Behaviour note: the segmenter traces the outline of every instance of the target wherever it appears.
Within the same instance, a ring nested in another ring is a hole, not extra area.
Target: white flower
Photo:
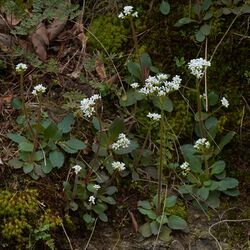
[[[72,167],[74,170],[76,175],[81,171],[82,167],[78,165],[76,165]]]
[[[95,204],[95,199],[97,199],[93,196],[90,196],[89,198],[89,202],[93,204],[94,206]]]
[[[191,72],[191,74],[198,78],[198,79],[202,77],[204,72],[204,68],[210,66],[211,66],[211,65],[210,61],[208,61],[202,58],[197,58],[199,59],[193,59],[188,63],[188,67]]]
[[[23,63],[20,63],[16,65],[16,68],[15,68],[18,73],[23,72],[27,69],[27,65]]]
[[[222,106],[226,107],[227,109],[229,105],[229,104],[228,100],[224,97],[221,99]]]
[[[135,82],[135,83],[130,84],[131,87],[135,89],[139,87],[139,83]]]
[[[184,162],[181,166],[180,164],[180,168],[184,170],[188,169],[189,167],[189,163],[188,162]]]
[[[210,145],[209,140],[208,142],[206,138],[202,138],[198,139],[195,143],[194,148],[199,151],[203,151],[205,149],[209,149],[210,147]]]
[[[132,12],[132,16],[138,18],[138,12],[136,10],[133,14]]]
[[[149,76],[145,81],[145,86],[138,91],[146,95],[155,94],[159,96],[163,96],[171,92],[178,90],[180,87],[181,80],[180,76],[177,75],[172,78],[172,80],[167,80],[169,79],[169,75],[160,73],[156,76],[152,77],[153,76]]]
[[[93,114],[95,111],[95,109],[94,108],[97,100],[101,99],[101,96],[96,94],[91,97],[89,98],[84,98],[80,103],[80,107],[83,113],[83,114],[86,118],[90,118]]]
[[[126,17],[127,16],[138,17],[138,13],[137,11],[133,11],[133,6],[124,6],[123,10],[118,16],[118,18],[125,19]]]
[[[120,133],[118,137],[118,139],[115,143],[114,142],[111,146],[113,150],[117,150],[126,148],[130,145],[130,141],[126,136],[125,134],[121,133]]]
[[[112,166],[114,170],[118,170],[119,172],[125,170],[126,168],[125,169],[125,164],[122,162],[116,161],[112,163]]]
[[[159,121],[161,119],[161,115],[156,113],[151,113],[149,112],[147,116],[149,118],[154,120],[155,121]]]
[[[45,87],[41,84],[39,84],[35,86],[32,92],[33,95],[36,96],[41,93],[41,94],[45,92],[46,91],[46,87]]]
[[[96,190],[98,190],[102,187],[100,185],[96,184],[92,187]]]
[[[191,169],[188,162],[184,162],[181,166],[180,164],[180,168],[182,169],[182,175],[186,176],[191,170]]]

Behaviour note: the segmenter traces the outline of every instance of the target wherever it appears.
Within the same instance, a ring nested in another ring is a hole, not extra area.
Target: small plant
[[[215,208],[219,207],[220,201],[220,193],[222,192],[227,195],[232,196],[237,196],[239,193],[237,189],[238,183],[237,179],[226,177],[225,162],[217,158],[222,149],[231,141],[235,134],[234,132],[230,131],[226,135],[221,137],[219,141],[216,140],[218,129],[218,120],[214,115],[221,107],[228,108],[229,104],[228,100],[224,97],[221,98],[219,108],[216,109],[209,112],[209,110],[214,108],[218,103],[219,100],[217,95],[213,92],[208,94],[200,95],[200,80],[203,76],[205,68],[210,66],[210,62],[200,58],[198,59],[191,60],[188,66],[192,73],[196,78],[197,113],[193,114],[196,122],[195,133],[199,138],[194,145],[190,144],[182,145],[180,148],[184,158],[185,162],[181,165],[182,173],[185,177],[185,184],[179,188],[180,192],[184,194],[189,194],[195,201],[198,205],[209,206]]]
[[[164,192],[161,196],[161,201],[162,213],[159,215],[157,215],[158,199],[158,195],[155,195],[152,202],[150,202],[147,200],[142,201],[138,201],[138,211],[142,214],[147,218],[147,222],[140,226],[139,230],[142,235],[147,238],[153,235],[159,235],[159,239],[166,241],[170,241],[171,237],[170,235],[172,231],[171,229],[176,230],[182,230],[187,228],[187,224],[184,219],[177,215],[173,214],[175,205],[177,200],[177,196],[173,195],[164,197]]]
[[[42,109],[42,95],[47,89],[41,84],[35,86],[32,93],[37,99],[39,107],[37,116],[31,113],[31,119],[26,106],[24,97],[23,82],[23,74],[26,69],[23,65],[18,65],[17,70],[20,74],[20,81],[22,101],[22,109],[24,114],[23,119],[20,125],[24,126],[23,135],[15,133],[8,133],[7,137],[18,144],[19,153],[17,158],[12,159],[8,162],[14,169],[22,168],[25,174],[29,174],[32,178],[37,179],[43,177],[51,172],[53,168],[60,168],[64,165],[65,159],[65,154],[74,154],[86,147],[86,145],[80,140],[70,136],[70,132],[74,123],[74,118],[72,114],[70,114],[63,118],[58,124],[54,123],[51,119],[47,118],[42,119],[43,112]]]

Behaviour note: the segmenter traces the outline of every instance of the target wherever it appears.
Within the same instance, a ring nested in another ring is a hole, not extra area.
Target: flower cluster
[[[90,118],[93,114],[95,110],[94,108],[97,100],[101,99],[101,96],[96,94],[91,97],[89,98],[84,98],[80,103],[80,107],[83,113],[83,114],[86,118]]]
[[[113,163],[112,161],[112,167],[114,170],[118,170],[119,172],[125,170],[126,168],[125,169],[125,164],[122,162],[118,161],[114,161]]]
[[[95,196],[90,196],[89,198],[89,202],[93,204],[94,206],[95,204],[95,198],[96,200]]]
[[[224,97],[221,99],[222,106],[226,107],[227,109],[229,105],[229,104],[228,100]]]
[[[206,67],[211,66],[211,65],[210,61],[208,61],[202,58],[197,58],[199,59],[193,59],[188,63],[188,67],[191,72],[191,74],[195,76],[195,77],[199,79],[200,78],[203,76],[205,66]]]
[[[154,120],[155,121],[159,121],[161,119],[161,115],[157,113],[151,113],[149,112],[147,116],[149,118]]]
[[[191,169],[188,162],[184,162],[181,166],[180,164],[180,168],[182,169],[182,174],[185,176],[189,173]]]
[[[18,73],[24,72],[27,68],[27,65],[23,63],[20,63],[16,65],[16,68],[15,68]]]
[[[124,133],[120,133],[118,137],[118,139],[115,143],[114,142],[111,146],[113,150],[117,150],[121,149],[126,148],[130,145],[130,141],[126,136]]]
[[[181,80],[180,76],[177,75],[172,78],[172,80],[168,80],[170,76],[166,74],[159,74],[156,76],[149,76],[145,81],[145,86],[138,91],[146,95],[155,94],[156,94],[159,96],[163,96],[171,92],[178,90],[180,87]]]
[[[96,191],[100,189],[101,187],[101,186],[97,184],[96,183],[93,187]]]
[[[202,138],[198,139],[195,143],[194,148],[198,151],[203,151],[210,148],[210,144],[208,140],[205,138]]]
[[[74,170],[76,175],[81,171],[82,167],[78,165],[76,165],[72,167]]]
[[[133,6],[125,6],[123,10],[118,16],[118,18],[124,19],[128,16],[136,17],[136,18],[138,17],[138,13],[137,11],[133,11]]]
[[[45,87],[41,84],[39,84],[35,86],[32,92],[33,95],[36,96],[39,94],[41,94],[45,92],[46,91],[46,87]]]
[[[131,87],[135,89],[139,87],[139,83],[135,82],[135,83],[130,84]]]

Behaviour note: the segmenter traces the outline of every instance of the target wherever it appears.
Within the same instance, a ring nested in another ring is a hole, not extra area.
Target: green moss
[[[53,215],[49,209],[41,210],[39,209],[39,205],[38,194],[37,190],[31,189],[27,189],[23,191],[13,192],[5,190],[0,192],[0,219],[2,222],[0,226],[0,233],[7,242],[9,246],[13,249],[24,249],[29,248],[30,241],[37,241],[37,232],[41,232],[40,228],[46,226],[47,233],[46,235],[50,237],[49,230],[56,227],[61,224],[61,219],[59,216]],[[47,237],[46,240],[52,240],[52,239]],[[44,243],[48,245],[47,241]]]
[[[187,210],[185,204],[181,201],[177,201],[177,202],[173,207],[169,208],[168,207],[166,211],[170,214],[173,215],[176,215],[184,219],[187,219]]]
[[[90,26],[88,35],[89,39],[89,42],[94,48],[99,49],[103,49],[103,46],[109,52],[115,53],[119,52],[119,49],[121,49],[123,45],[128,39],[127,34],[128,36],[129,30],[124,27],[123,24],[117,17],[113,16],[98,16],[100,17],[96,17]]]

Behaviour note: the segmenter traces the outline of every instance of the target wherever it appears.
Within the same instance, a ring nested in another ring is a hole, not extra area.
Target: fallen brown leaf
[[[97,59],[95,63],[95,68],[98,75],[101,80],[105,80],[107,77],[105,67],[103,62],[99,59]]]
[[[58,19],[54,19],[54,20],[49,26],[47,30],[48,30],[48,35],[49,41],[51,41],[55,39],[58,35],[59,34],[61,33],[64,28],[66,24],[67,20],[64,20],[62,21]]]
[[[41,36],[35,33],[34,33],[30,35],[33,46],[35,50],[35,52],[42,61],[46,61],[47,57],[47,50],[46,45],[42,39]]]
[[[37,27],[36,31],[34,32],[37,34],[38,34],[46,45],[49,45],[48,31],[47,30],[44,24],[45,23],[40,23]]]

